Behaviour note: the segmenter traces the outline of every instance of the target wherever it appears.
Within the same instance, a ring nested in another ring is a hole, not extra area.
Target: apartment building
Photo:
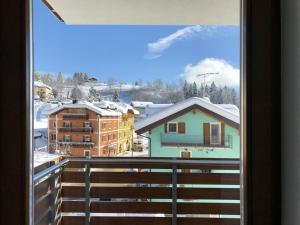
[[[115,156],[127,150],[130,150],[133,144],[134,128],[134,115],[139,113],[129,105],[122,103],[116,103],[105,101],[95,104],[87,102],[83,102],[72,104],[66,104],[58,107],[52,110],[49,115],[48,136],[49,144],[48,148],[50,152],[58,151],[58,153],[75,156],[89,156],[108,157]]]
[[[48,148],[50,152],[57,151],[60,153],[75,156],[96,156],[100,157],[109,156],[114,156],[118,153],[117,149],[118,145],[119,122],[119,118],[122,114],[117,111],[109,109],[102,109],[90,103],[82,102],[83,103],[68,104],[60,106],[52,110],[49,115],[48,136],[49,144]]]

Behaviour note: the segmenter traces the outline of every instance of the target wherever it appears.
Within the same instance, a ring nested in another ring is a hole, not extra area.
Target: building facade
[[[188,158],[192,157],[201,158],[240,158],[239,114],[228,111],[217,105],[212,104],[206,100],[199,98],[191,98],[171,106],[164,110],[150,116],[144,120],[136,123],[136,133],[141,134],[147,132],[149,133],[150,147],[150,157],[179,157]]]
[[[52,88],[49,86],[40,81],[35,81],[34,84],[34,95],[39,97],[38,98],[42,101],[46,101],[50,100],[50,99],[52,96]]]
[[[48,136],[49,144],[48,148],[51,153],[56,150],[61,153],[73,156],[89,156],[108,157],[115,156],[131,148],[133,140],[133,129],[134,117],[132,113],[122,113],[116,109],[104,109],[90,103],[81,103],[77,104],[71,104],[63,105],[51,111],[49,117]]]

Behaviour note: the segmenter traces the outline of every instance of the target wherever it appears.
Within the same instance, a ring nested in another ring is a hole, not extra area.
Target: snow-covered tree
[[[101,100],[100,93],[93,87],[92,86],[89,90],[89,92],[88,97],[90,101],[99,101]]]
[[[113,96],[113,101],[116,102],[120,102],[120,98],[119,93],[117,90],[115,90]]]
[[[78,100],[82,99],[83,96],[81,91],[77,86],[73,88],[71,94],[71,98],[74,100]]]

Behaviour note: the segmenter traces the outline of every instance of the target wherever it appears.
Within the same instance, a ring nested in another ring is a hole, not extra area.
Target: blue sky
[[[174,81],[180,78],[194,80],[196,73],[215,71],[223,75],[223,81],[227,79],[227,73],[235,74],[239,68],[239,27],[177,26],[90,26],[66,25],[58,21],[43,4],[41,0],[34,0],[34,48],[35,70],[41,72],[61,73],[71,75],[76,71],[84,72],[96,77],[102,81],[106,81],[107,77],[111,75],[121,81],[132,82],[137,80],[152,81],[159,78],[167,82]]]

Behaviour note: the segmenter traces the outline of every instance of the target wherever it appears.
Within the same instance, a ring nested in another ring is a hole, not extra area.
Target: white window
[[[89,150],[84,150],[84,157],[89,158],[91,157],[91,151]]]
[[[171,122],[167,124],[168,132],[169,133],[177,133],[177,123]]]
[[[63,125],[65,125],[63,126],[67,128],[71,127],[71,122],[69,121],[64,121]]]
[[[84,126],[85,128],[89,128],[90,127],[90,123],[91,122],[88,121],[84,122]]]
[[[91,137],[89,135],[85,135],[84,138],[84,142],[91,142]]]
[[[210,138],[210,142],[211,144],[220,145],[221,143],[221,124],[219,123],[211,123],[210,126],[210,133],[211,131]]]
[[[70,142],[71,140],[71,136],[69,135],[65,135],[65,140],[66,142]]]

